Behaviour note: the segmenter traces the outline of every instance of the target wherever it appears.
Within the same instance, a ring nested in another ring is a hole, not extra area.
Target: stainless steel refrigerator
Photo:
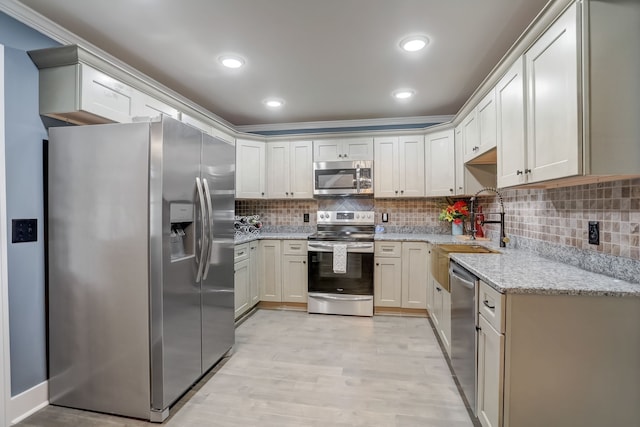
[[[230,349],[234,342],[233,220],[234,211],[235,151],[233,146],[173,119],[166,118],[154,122],[50,128],[48,151],[48,280],[50,400],[51,404],[159,421],[166,419],[171,405]]]

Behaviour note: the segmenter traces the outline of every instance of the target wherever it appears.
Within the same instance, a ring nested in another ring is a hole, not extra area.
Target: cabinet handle
[[[301,262],[304,264],[306,264],[306,261]]]
[[[530,169],[525,169],[524,172],[526,174],[530,173],[533,171]]]
[[[443,291],[442,290],[441,288],[437,287],[436,286],[436,290],[439,292]]]
[[[338,154],[338,157],[341,158],[342,158],[342,154]]]
[[[344,154],[343,157],[346,158],[348,157],[347,154]]]
[[[454,189],[452,188],[449,189],[450,192],[454,192]]]
[[[395,190],[395,194],[398,194],[398,190]]]
[[[457,188],[460,190],[463,190],[463,187],[461,186]]]
[[[265,194],[266,193],[262,192],[261,195],[264,196]]]
[[[403,194],[404,192],[404,190],[401,190],[400,193]]]
[[[494,310],[495,309],[495,305],[493,305],[493,306],[489,304],[488,300],[484,300],[483,303],[485,306],[491,310]]]
[[[516,173],[518,175],[522,175],[523,173],[523,171],[519,170],[517,170]]]
[[[377,263],[376,262],[376,266],[379,266],[381,264]]]
[[[286,192],[285,195],[288,196],[289,194],[290,193]]]
[[[473,146],[473,151],[478,151],[479,149],[478,145],[477,147],[476,145],[474,148]]]
[[[475,326],[476,331],[482,331],[481,327],[477,326]]]

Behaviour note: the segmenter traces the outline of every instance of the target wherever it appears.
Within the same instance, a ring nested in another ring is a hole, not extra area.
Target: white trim
[[[45,381],[16,396],[12,397],[7,409],[8,419],[11,420],[9,425],[16,424],[49,404],[48,397],[48,382]]]
[[[8,401],[10,394],[10,362],[8,312],[8,290],[7,259],[6,252],[8,245],[7,241],[6,200],[5,149],[5,118],[4,101],[5,97],[4,92],[4,46],[0,43],[0,427],[5,427],[9,424],[8,409]]]
[[[71,32],[16,0],[0,0],[0,11],[8,15],[48,37],[64,45],[76,44],[117,70],[142,84],[145,89],[139,88],[148,94],[172,105],[188,114],[200,119],[213,122],[214,126],[223,132],[235,131],[234,125],[215,114],[148,76],[103,50]]]
[[[450,115],[440,115],[436,116],[417,116],[411,117],[389,118],[350,120],[324,121],[304,122],[266,124],[248,125],[236,126],[236,130],[240,132],[282,131],[299,130],[318,130],[330,128],[372,127],[402,125],[410,125],[430,123],[441,123],[450,122],[456,116]]]

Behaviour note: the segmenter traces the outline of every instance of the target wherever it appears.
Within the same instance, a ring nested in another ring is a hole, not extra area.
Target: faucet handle
[[[506,243],[505,244],[510,242],[510,238],[505,236],[505,237],[502,238],[502,242]]]

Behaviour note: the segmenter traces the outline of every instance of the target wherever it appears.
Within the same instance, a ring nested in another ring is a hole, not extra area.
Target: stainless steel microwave
[[[314,162],[313,166],[314,186],[314,195],[319,196],[342,195],[373,195],[373,160],[361,161],[340,161]]]

